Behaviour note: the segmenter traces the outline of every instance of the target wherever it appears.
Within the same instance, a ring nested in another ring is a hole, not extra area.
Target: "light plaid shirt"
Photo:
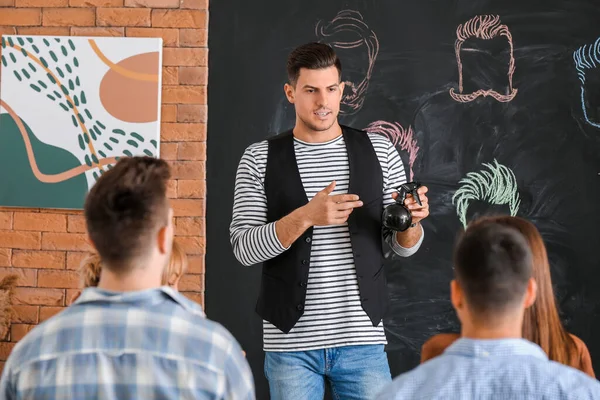
[[[250,369],[238,343],[226,329],[206,318],[200,306],[168,287],[136,292],[110,292],[94,288],[87,288],[74,304],[58,315],[39,325],[16,345],[5,366],[0,385],[0,398],[5,400],[24,399],[255,399],[254,384]]]
[[[600,399],[600,383],[578,370],[549,360],[547,356],[539,346],[523,339],[474,340],[462,338],[453,343],[443,354],[430,360],[411,371],[400,375],[380,393],[377,399],[381,400],[440,399],[448,400],[461,399],[476,399],[481,400],[492,399],[527,400],[531,399],[566,400]]]

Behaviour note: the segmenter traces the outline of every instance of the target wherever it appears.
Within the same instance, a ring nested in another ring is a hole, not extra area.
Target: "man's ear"
[[[286,97],[291,104],[294,104],[295,102],[295,89],[291,84],[287,83],[284,86],[284,92],[286,96]]]
[[[524,302],[524,307],[527,308],[531,307],[535,302],[537,295],[537,283],[534,278],[530,278],[527,287]]]
[[[462,310],[465,304],[464,297],[464,293],[459,283],[454,279],[450,282],[451,289],[450,287],[451,297],[451,302],[456,311]]]

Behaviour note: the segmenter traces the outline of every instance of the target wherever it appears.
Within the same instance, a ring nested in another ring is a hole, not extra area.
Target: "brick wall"
[[[163,37],[163,89],[162,96],[161,157],[169,161],[172,167],[173,177],[168,190],[175,212],[176,237],[188,254],[190,264],[189,274],[181,280],[180,289],[189,297],[203,304],[204,292],[206,120],[207,116],[207,57],[208,0],[0,0],[0,34]],[[8,336],[0,342],[0,369],[17,341],[36,325],[59,312],[67,305],[80,284],[76,270],[87,249],[84,220],[81,213],[42,209],[16,209],[0,208],[0,279],[11,272],[20,275],[19,286],[16,291],[16,314]]]

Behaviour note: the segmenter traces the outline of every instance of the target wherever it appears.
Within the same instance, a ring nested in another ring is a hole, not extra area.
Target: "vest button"
[[[305,282],[300,282],[299,285],[301,287],[306,287],[307,285],[307,283]]]
[[[302,265],[308,265],[309,263],[309,261],[305,259],[301,261]]]
[[[363,276],[362,275],[358,275],[358,279],[363,279]]]
[[[304,307],[302,304],[298,304],[297,307],[296,307],[298,311],[302,311]]]
[[[362,301],[364,302],[368,301],[368,298],[363,298]]]
[[[306,237],[305,240],[306,243],[310,243],[312,241],[311,237]]]
[[[355,254],[354,258],[355,256],[355,258],[359,258],[362,256],[359,254]]]

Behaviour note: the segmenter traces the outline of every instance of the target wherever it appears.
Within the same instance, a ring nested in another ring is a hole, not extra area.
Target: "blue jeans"
[[[266,352],[265,359],[265,375],[269,382],[271,400],[316,400],[323,399],[325,391],[325,379],[330,383],[333,399],[351,399],[362,400],[374,398],[391,379],[391,375],[386,354],[383,345],[359,345],[298,352]]]

